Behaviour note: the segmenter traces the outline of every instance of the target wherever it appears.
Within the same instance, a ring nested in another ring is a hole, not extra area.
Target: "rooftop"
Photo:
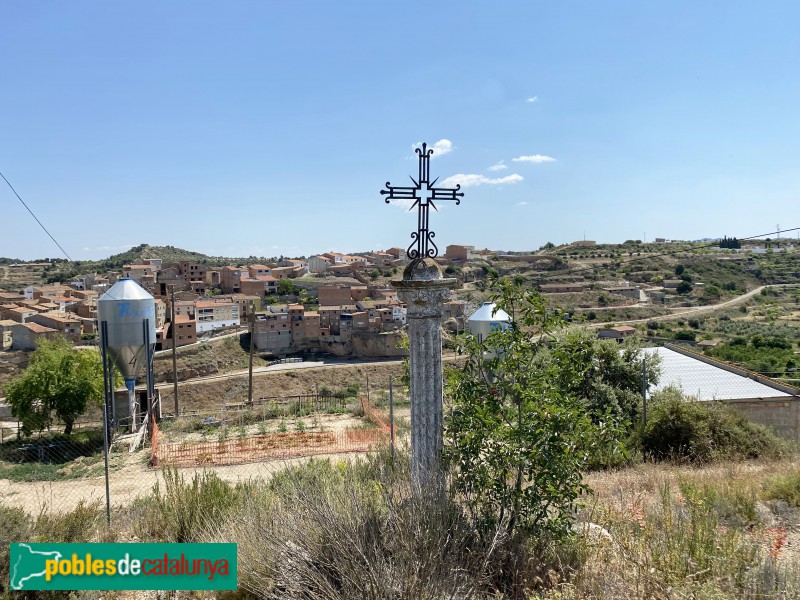
[[[665,347],[661,347],[645,350],[648,355],[657,354],[661,359],[661,376],[658,385],[650,389],[651,394],[671,386],[680,388],[684,394],[696,397],[700,400],[747,399],[782,397],[788,398],[793,396],[789,393],[712,364]]]
[[[28,323],[17,324],[18,326],[27,328],[34,333],[40,334],[51,333],[58,333],[58,331],[49,327],[44,326],[37,323],[27,322]]]

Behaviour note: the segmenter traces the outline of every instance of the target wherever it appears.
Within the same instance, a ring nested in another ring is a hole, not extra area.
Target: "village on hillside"
[[[215,266],[199,260],[166,261],[157,257],[143,258],[114,270],[87,273],[67,278],[63,283],[32,283],[14,290],[6,281],[0,288],[0,350],[33,351],[39,339],[62,335],[76,344],[95,344],[97,337],[96,299],[121,278],[131,278],[156,298],[156,350],[191,345],[219,334],[253,326],[255,349],[280,357],[298,353],[324,354],[342,357],[391,357],[405,353],[398,347],[407,312],[390,282],[399,279],[409,260],[404,250],[398,247],[352,255],[330,252],[305,258],[281,258],[272,262]],[[767,267],[780,252],[788,257],[796,250],[792,242],[748,244],[731,249],[724,239],[694,259],[706,281],[681,266],[676,274],[671,262],[658,262],[666,249],[678,248],[692,254],[693,246],[656,238],[652,243],[630,242],[619,245],[601,245],[586,239],[529,253],[506,253],[462,245],[450,245],[438,260],[446,276],[456,278],[459,285],[443,308],[442,324],[453,333],[464,330],[468,316],[486,299],[486,278],[499,274],[520,277],[540,291],[552,305],[566,311],[570,318],[613,325],[600,330],[600,336],[619,339],[635,332],[632,326],[613,327],[615,322],[664,315],[676,307],[715,303],[748,291],[770,275]],[[53,267],[51,263],[17,263],[2,267],[13,276],[14,271],[33,273]]]

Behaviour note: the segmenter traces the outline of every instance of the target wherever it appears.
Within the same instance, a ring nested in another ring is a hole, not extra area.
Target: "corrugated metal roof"
[[[679,387],[687,395],[694,396],[701,400],[712,400],[791,397],[789,394],[753,380],[667,348],[661,347],[645,350],[649,356],[654,353],[661,357],[661,375],[658,385],[650,389],[648,395],[671,386]]]

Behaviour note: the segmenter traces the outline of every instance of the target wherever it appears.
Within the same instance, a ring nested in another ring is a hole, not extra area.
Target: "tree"
[[[464,365],[450,372],[447,383],[447,396],[453,401],[453,411],[447,422],[445,460],[453,476],[454,491],[464,497],[474,517],[491,531],[502,527],[511,535],[516,529],[538,534],[564,535],[568,533],[577,499],[586,488],[582,480],[582,473],[595,442],[615,423],[613,417],[594,420],[578,397],[570,392],[586,374],[584,363],[576,359],[570,347],[554,345],[550,352],[550,360],[543,364],[538,356],[550,339],[549,333],[562,324],[561,313],[546,308],[544,299],[535,291],[522,288],[505,278],[494,283],[492,300],[512,317],[508,329],[497,329],[481,342],[470,335],[460,339],[460,350],[469,356]]]
[[[35,431],[42,431],[53,423],[54,417],[65,425],[64,434],[70,434],[77,417],[85,412],[90,402],[99,405],[103,402],[103,373],[99,353],[96,349],[75,350],[64,337],[52,341],[42,340],[32,355],[28,366],[22,374],[7,384],[6,391],[12,414],[21,421],[23,435],[28,436]]]
[[[280,279],[277,284],[277,293],[280,295],[290,295],[297,294],[299,290],[298,286],[290,279]]]
[[[678,264],[675,268],[675,275],[679,276],[683,274],[685,269],[685,268],[682,264]]]
[[[689,293],[693,290],[693,286],[688,281],[682,281],[676,288],[676,292],[680,295],[685,295]]]
[[[598,339],[594,331],[580,327],[568,327],[554,333],[552,341],[539,351],[535,363],[540,370],[552,370],[560,390],[579,401],[594,420],[610,415],[620,423],[633,423],[639,420],[641,407],[642,371],[643,352],[635,340],[627,340],[621,347],[616,341]],[[657,355],[647,357],[647,380],[649,385],[657,385],[660,374],[660,359]],[[572,378],[569,370],[565,370],[559,360],[566,356],[573,363],[572,367],[583,375],[577,379]]]

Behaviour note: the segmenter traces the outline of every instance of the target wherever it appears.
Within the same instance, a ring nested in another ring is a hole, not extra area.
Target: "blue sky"
[[[143,242],[225,255],[294,255],[408,245],[416,216],[383,202],[379,192],[386,181],[401,185],[417,170],[412,148],[416,142],[441,143],[431,166],[432,176],[465,183],[462,205],[446,207],[432,217],[437,244],[468,243],[495,249],[521,250],[583,238],[610,242],[657,237],[691,239],[728,234],[742,237],[800,225],[797,208],[800,191],[800,4],[793,2],[345,2],[305,2],[4,2],[0,33],[0,170],[74,259],[101,258]],[[0,255],[27,259],[58,255],[59,251],[0,180]]]

